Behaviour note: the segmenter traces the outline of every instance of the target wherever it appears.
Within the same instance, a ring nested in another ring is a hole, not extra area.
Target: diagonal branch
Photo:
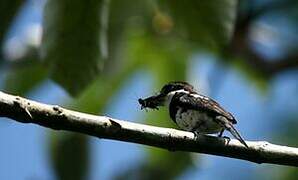
[[[216,155],[251,161],[257,163],[268,163],[294,166],[298,167],[298,148],[276,145],[263,141],[246,141],[250,148],[246,148],[236,140],[227,141],[227,139],[201,135],[195,138],[193,133],[167,128],[156,127],[118,120],[109,117],[92,115],[69,110],[60,107],[40,103],[20,97],[7,94],[0,91],[0,116],[10,118],[23,123],[32,123],[57,130],[66,130],[85,134],[101,138],[111,139],[142,144],[167,149],[173,151],[183,151],[203,153]]]

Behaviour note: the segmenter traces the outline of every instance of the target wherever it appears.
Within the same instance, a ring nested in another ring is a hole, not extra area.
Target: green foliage
[[[11,24],[11,22],[17,13],[19,9],[22,5],[23,4],[23,0],[1,0],[0,3],[0,19],[1,17],[0,24],[0,44],[2,44],[5,36],[9,29]],[[2,51],[0,51],[0,63],[2,59],[1,55]]]
[[[47,73],[45,69],[42,64],[41,64],[35,60],[35,61],[30,62],[30,66],[24,66],[13,68],[7,73],[5,81],[4,88],[7,91],[21,96],[26,94],[45,79],[47,75]]]
[[[297,168],[291,167],[290,168],[284,169],[285,170],[281,173],[282,175],[282,179],[287,180],[296,180],[298,176],[298,172]]]
[[[100,30],[100,18],[99,14],[102,0],[88,0],[84,1],[76,0],[52,0],[47,2],[44,12],[44,29],[42,47],[42,54],[48,66],[51,77],[68,91],[71,95],[77,95],[91,83],[99,73],[99,69],[103,67],[103,61],[100,57]]]
[[[199,46],[200,47],[204,47],[208,49],[216,49],[216,50],[222,46],[227,44],[232,34],[235,20],[236,16],[237,0],[216,0],[210,1],[206,0],[196,1],[182,1],[176,0],[174,1],[158,1],[161,6],[161,10],[166,10],[170,13],[174,23],[175,31],[179,36],[183,36]]]
[[[56,132],[52,133],[51,140],[51,157],[54,168],[58,179],[65,180],[83,180],[87,178],[87,175],[89,166],[89,155],[88,148],[89,150],[88,141],[85,136],[78,134],[66,132]]]
[[[229,41],[233,32],[235,21],[237,0],[166,1],[147,1],[137,0],[130,4],[126,1],[108,0],[48,0],[44,12],[44,25],[43,40],[41,46],[41,53],[45,66],[33,61],[27,66],[12,68],[7,74],[5,85],[5,90],[21,95],[27,93],[39,83],[43,81],[48,75],[75,98],[65,104],[73,109],[96,114],[103,111],[109,101],[122,87],[133,74],[140,70],[146,70],[154,79],[154,91],[158,90],[165,83],[170,81],[187,79],[189,58],[203,48],[205,51],[219,54]],[[54,133],[51,138],[51,152],[54,168],[58,179],[85,179],[89,168],[89,148],[87,138],[78,134],[66,133]],[[155,148],[146,148],[146,157],[134,167],[130,167],[125,171],[115,175],[115,179],[152,179],[158,177],[162,179],[174,179],[193,166],[190,153],[172,152]],[[158,112],[149,112],[144,118],[146,123],[158,126],[176,128],[175,124],[170,120],[167,110],[163,109]],[[253,82],[259,87],[266,89],[268,78],[256,73],[254,69],[249,69],[246,65],[238,63],[237,58],[234,65]],[[14,1],[15,5],[8,15],[5,6],[0,6],[0,14],[9,16],[9,21],[21,3],[20,1]],[[0,25],[0,41],[8,27],[1,20]],[[103,3],[108,7],[108,19],[101,18]],[[107,43],[107,57],[102,56],[100,43]],[[288,176],[295,177],[296,173],[291,171]],[[107,27],[103,27],[103,19],[107,21]],[[231,56],[220,59],[224,61]]]
[[[70,106],[75,109],[86,112],[93,113],[97,113],[101,112],[103,108],[107,105],[109,99],[122,87],[121,85],[126,82],[126,80],[130,77],[131,73],[135,70],[134,64],[130,64],[132,65],[127,67],[123,69],[123,71],[116,74],[111,77],[101,78],[99,78],[90,86],[87,89],[79,98],[73,100],[69,105]]]
[[[133,74],[141,69],[151,74],[155,81],[154,91],[158,90],[166,82],[174,80],[186,80],[187,68],[189,58],[201,48],[208,52],[219,54],[222,49],[230,40],[233,30],[235,21],[237,0],[168,1],[150,1],[137,0],[130,4],[126,1],[108,0],[89,0],[85,1],[73,0],[48,0],[44,13],[44,32],[41,51],[45,66],[40,65],[37,57],[25,59],[25,66],[13,66],[6,73],[4,90],[20,95],[24,95],[45,79],[49,73],[52,78],[70,94],[77,97],[66,103],[72,108],[81,111],[97,114],[103,111],[109,101],[122,87]],[[54,133],[51,138],[51,152],[53,165],[58,179],[85,179],[89,168],[89,148],[87,138],[78,134],[66,133]],[[136,163],[135,167],[129,167],[126,171],[115,174],[115,179],[174,179],[193,166],[190,153],[173,152],[154,148],[146,148],[146,157],[141,161]],[[18,0],[5,0],[0,2],[0,40],[2,44],[5,35],[10,27],[12,20],[24,1]],[[239,59],[235,59],[233,65],[261,90],[268,90],[268,83],[270,78],[243,63]],[[162,109],[158,112],[148,112],[144,118],[146,123],[158,126],[177,128],[169,117],[166,109]],[[297,145],[297,134],[295,130],[297,126],[293,120],[283,134],[280,142]],[[297,23],[297,5],[296,1],[292,6],[281,11],[295,26]],[[279,168],[279,176],[283,179],[295,179],[297,175],[297,170],[293,168]],[[100,43],[106,43],[108,52],[107,57],[102,57]],[[102,18],[102,10],[104,2],[108,7],[108,19]],[[231,54],[219,60],[229,62]],[[102,26],[102,19],[107,20],[107,27]],[[4,64],[2,55],[0,55],[1,65]],[[290,47],[288,51],[296,51]],[[102,73],[98,73],[102,69]]]
[[[297,112],[293,112],[295,113],[286,114],[282,114],[275,118],[283,120],[277,124],[279,132],[273,134],[273,136],[275,136],[273,141],[280,142],[282,142],[282,145],[293,147],[297,147],[298,146],[298,142],[297,138],[298,134],[297,127],[298,129],[298,116]],[[276,166],[272,166],[271,168],[267,168],[267,174],[270,174],[269,178],[272,179],[294,180],[296,180],[298,176],[298,169],[294,167]],[[261,177],[263,176],[265,175],[261,175]]]

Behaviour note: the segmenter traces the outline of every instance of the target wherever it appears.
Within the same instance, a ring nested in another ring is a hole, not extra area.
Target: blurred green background
[[[246,140],[265,140],[273,143],[297,147],[298,107],[298,0],[256,0],[248,1],[226,0],[174,1],[140,0],[131,1],[115,0],[0,0],[0,84],[1,90],[46,103],[58,104],[71,109],[94,114],[105,115],[124,120],[166,127],[176,127],[170,119],[166,108],[151,112],[141,111],[136,99],[156,93],[167,81],[184,80],[194,85],[198,91],[215,99],[235,115],[239,122],[237,128]],[[0,123],[0,179],[39,179],[43,180],[62,179],[80,180],[85,179],[236,179],[298,179],[298,168],[273,165],[259,165],[244,161],[220,157],[182,152],[173,152],[135,144],[92,138],[78,134],[46,129],[35,125],[21,124],[1,118]]]

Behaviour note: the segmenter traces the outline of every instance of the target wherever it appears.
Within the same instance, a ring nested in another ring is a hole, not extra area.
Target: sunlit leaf
[[[216,0],[210,1],[206,0],[194,1],[182,1],[176,0],[174,1],[157,1],[159,4],[159,8],[157,12],[162,12],[169,15],[172,19],[174,28],[174,30],[172,30],[180,36],[190,40],[194,43],[201,47],[214,49],[226,44],[230,39],[235,21],[236,16],[237,0]]]

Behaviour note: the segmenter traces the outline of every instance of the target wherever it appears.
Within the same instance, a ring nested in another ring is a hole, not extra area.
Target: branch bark
[[[74,111],[63,108],[59,106],[43,104],[17,96],[7,94],[0,91],[0,116],[9,118],[22,123],[31,123],[58,130],[66,130],[85,134],[101,138],[111,139],[142,144],[167,149],[171,151],[182,151],[195,152],[215,155],[228,157],[245,160],[257,163],[269,163],[274,164],[294,166],[298,167],[298,148],[277,145],[271,144],[265,141],[246,141],[249,147],[245,147],[236,140],[232,140],[228,141],[227,139],[210,136],[200,135],[196,138],[193,133],[168,128],[164,128],[140,124],[119,120],[104,116],[98,116]]]

